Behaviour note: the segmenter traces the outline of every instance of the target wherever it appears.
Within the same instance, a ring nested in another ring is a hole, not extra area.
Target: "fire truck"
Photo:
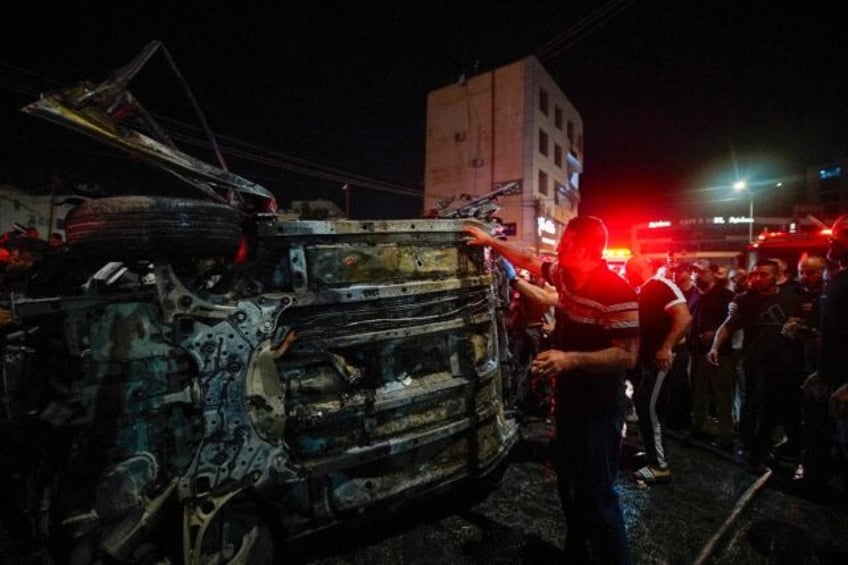
[[[756,240],[747,245],[744,256],[744,266],[750,267],[759,260],[777,258],[785,260],[793,276],[797,274],[796,270],[799,260],[805,256],[817,256],[826,257],[831,229],[821,225],[812,230],[794,232],[772,231],[765,231],[758,236]]]

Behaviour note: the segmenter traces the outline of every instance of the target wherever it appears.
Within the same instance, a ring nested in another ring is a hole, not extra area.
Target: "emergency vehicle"
[[[822,227],[811,230],[794,232],[773,231],[771,232],[765,231],[746,247],[743,266],[750,267],[758,261],[765,259],[781,258],[786,261],[792,276],[795,276],[798,262],[804,256],[817,256],[826,257],[831,229],[827,227]]]

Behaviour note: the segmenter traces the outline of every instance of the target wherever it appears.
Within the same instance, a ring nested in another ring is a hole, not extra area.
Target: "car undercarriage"
[[[506,328],[507,284],[483,248],[466,246],[463,228],[470,223],[490,229],[494,197],[434,219],[313,221],[281,219],[270,191],[204,164],[200,169],[175,175],[199,180],[203,200],[142,196],[113,196],[82,201],[65,219],[68,247],[54,253],[66,267],[46,278],[36,267],[31,277],[41,283],[12,293],[2,304],[3,365],[0,431],[5,454],[0,486],[5,501],[0,528],[0,561],[20,563],[258,563],[271,562],[274,546],[375,513],[384,513],[431,493],[496,475],[518,437],[517,426],[509,414],[514,370]],[[101,129],[112,145],[152,147],[145,137],[114,116],[132,98],[123,80],[96,87],[75,87],[43,97],[25,110],[94,135]],[[180,160],[177,149],[159,143],[169,159]]]

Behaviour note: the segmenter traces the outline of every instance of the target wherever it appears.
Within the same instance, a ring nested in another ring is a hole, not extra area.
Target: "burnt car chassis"
[[[471,222],[487,227],[494,197],[444,215],[451,218],[372,221],[282,221],[268,205],[246,214],[244,198],[266,197],[264,190],[211,167],[201,168],[205,194],[223,187],[218,202],[145,196],[108,197],[84,202],[70,212],[65,223],[71,255],[90,273],[79,292],[56,296],[11,295],[4,332],[0,434],[4,447],[0,557],[6,562],[257,563],[270,561],[274,544],[389,510],[433,492],[496,475],[518,437],[517,424],[509,417],[512,364],[506,330],[506,284],[481,248],[465,246],[463,227]],[[106,107],[119,108],[85,87],[42,98],[26,110],[86,130],[93,111],[102,130]],[[137,144],[123,123],[106,131],[112,144]],[[232,262],[246,234],[250,245],[246,262]],[[131,100],[123,90],[111,89],[108,96]],[[162,144],[156,153],[180,154]]]

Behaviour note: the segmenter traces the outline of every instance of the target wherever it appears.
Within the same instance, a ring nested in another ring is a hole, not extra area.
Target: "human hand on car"
[[[467,245],[478,246],[490,246],[494,239],[491,234],[476,226],[469,225],[464,227],[464,231],[472,237],[466,243]]]

